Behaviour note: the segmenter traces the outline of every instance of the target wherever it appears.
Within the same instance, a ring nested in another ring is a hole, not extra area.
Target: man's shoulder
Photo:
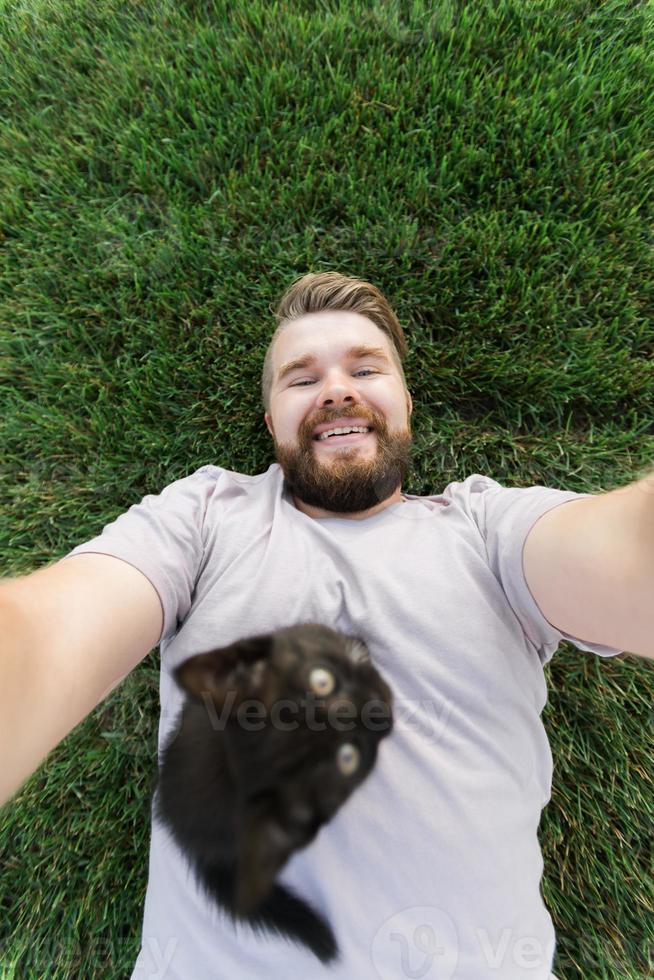
[[[248,474],[233,470],[227,468],[216,464],[205,464],[194,471],[188,476],[191,478],[201,475],[217,480],[221,478],[233,483],[248,485],[255,485],[267,481],[272,481],[277,477],[280,466],[276,463],[272,463],[265,472],[256,474]]]

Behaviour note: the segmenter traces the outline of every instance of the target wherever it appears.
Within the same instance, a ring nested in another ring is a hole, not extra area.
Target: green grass
[[[654,11],[653,3],[547,0],[333,3],[32,0],[0,0],[0,377],[3,387],[0,433],[0,550],[3,576],[18,576],[59,558],[140,499],[209,462],[247,473],[263,472],[274,459],[259,400],[260,372],[273,325],[269,308],[297,275],[329,268],[371,280],[386,293],[405,327],[411,353],[404,367],[414,403],[415,458],[408,492],[430,495],[476,471],[510,485],[539,484],[585,492],[608,490],[642,476],[654,466]],[[149,798],[155,773],[158,659],[156,650],[55,750],[2,815],[0,891],[1,980],[128,977],[138,951],[149,838]],[[564,643],[546,669],[551,697],[543,715],[555,761],[553,796],[539,827],[545,863],[543,891],[558,933],[557,973],[562,980],[639,980],[654,974],[654,920],[652,731],[652,664],[631,655],[605,662]]]

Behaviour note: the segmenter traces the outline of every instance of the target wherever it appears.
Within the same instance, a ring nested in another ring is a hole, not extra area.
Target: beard
[[[287,488],[297,498],[306,504],[337,513],[355,513],[369,510],[391,497],[407,478],[411,464],[412,436],[410,426],[397,432],[389,432],[383,418],[375,415],[367,419],[375,432],[370,436],[376,439],[375,456],[364,455],[356,444],[322,452],[311,435],[317,425],[329,422],[330,418],[318,419],[300,429],[297,444],[279,443],[274,439],[275,457],[283,472]],[[341,412],[337,415],[332,412],[332,418],[365,417],[361,411]]]

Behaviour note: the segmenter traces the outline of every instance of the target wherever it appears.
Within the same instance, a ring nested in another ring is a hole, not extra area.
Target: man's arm
[[[84,552],[19,578],[0,581],[0,805],[11,797],[51,751],[159,642],[164,619],[158,594],[148,579],[129,563],[107,555]]]
[[[523,550],[523,568],[527,584],[544,617],[557,629],[578,639],[613,647],[654,660],[654,471],[643,479],[609,492],[565,503],[544,514],[529,531]]]

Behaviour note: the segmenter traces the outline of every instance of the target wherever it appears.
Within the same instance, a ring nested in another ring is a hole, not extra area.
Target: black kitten
[[[268,930],[308,946],[324,964],[338,956],[338,946],[329,924],[310,905],[274,879],[293,852],[306,846],[373,769],[380,740],[392,730],[392,692],[371,662],[365,644],[320,624],[304,624],[235,642],[227,647],[191,657],[173,672],[178,683],[189,695],[163,750],[156,795],[155,816],[168,827],[208,895],[234,919],[243,918],[259,931]]]

